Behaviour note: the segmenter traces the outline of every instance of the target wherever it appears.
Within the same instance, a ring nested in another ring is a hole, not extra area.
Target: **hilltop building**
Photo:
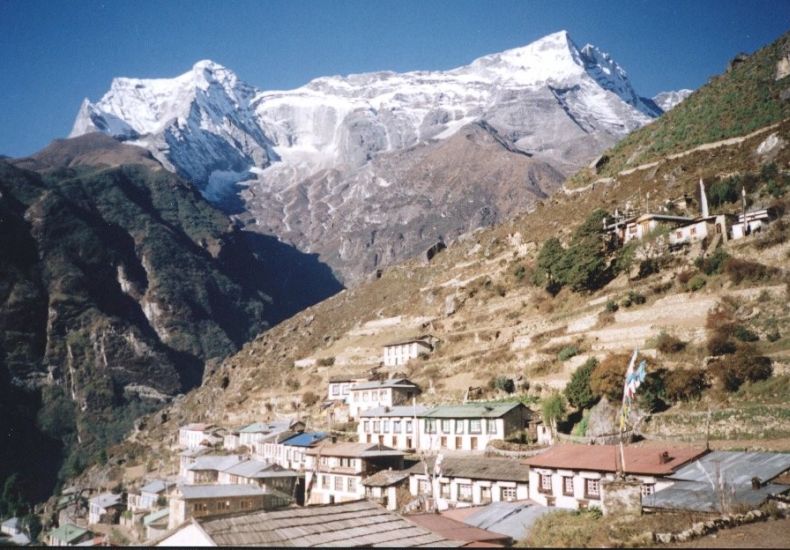
[[[404,365],[410,360],[416,358],[422,354],[430,354],[434,349],[434,338],[430,335],[424,335],[409,339],[394,342],[384,345],[383,350],[383,362],[384,366],[389,367]]]
[[[215,425],[203,423],[192,423],[179,428],[178,437],[178,444],[185,449],[196,449],[202,446],[206,447],[211,446],[223,440],[215,434],[217,429]]]

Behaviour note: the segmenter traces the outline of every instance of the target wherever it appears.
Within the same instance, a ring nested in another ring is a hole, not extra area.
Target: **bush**
[[[737,348],[735,344],[726,332],[717,331],[708,337],[706,346],[709,354],[714,356],[718,356],[735,353]]]
[[[621,400],[625,374],[631,356],[627,354],[610,354],[599,364],[596,367],[591,374],[590,383],[590,387],[593,394],[596,398],[605,396],[611,401],[615,402]]]
[[[605,311],[611,313],[612,313],[616,312],[619,308],[618,304],[614,301],[610,299],[606,302],[605,307]]]
[[[665,369],[648,373],[639,388],[636,394],[636,399],[640,408],[649,412],[654,412],[664,407],[665,395]]]
[[[495,389],[503,391],[509,394],[515,392],[515,385],[514,381],[510,378],[503,376],[498,376],[489,380],[489,388]]]
[[[726,262],[731,257],[721,248],[717,248],[711,255],[706,258],[699,257],[695,262],[696,266],[707,275],[713,275],[721,272]]]
[[[667,398],[672,401],[686,401],[699,398],[706,386],[705,375],[703,369],[676,369],[666,373],[664,382],[665,388],[665,394]]]
[[[737,175],[723,180],[719,180],[710,185],[707,194],[712,206],[720,206],[725,203],[729,203],[736,202],[739,198],[739,193],[741,185],[741,179]]]
[[[703,276],[699,275],[694,275],[696,276],[692,277],[688,284],[688,289],[694,292],[699,290],[703,288],[706,284],[706,280]]]
[[[641,305],[645,303],[646,299],[644,295],[632,290],[628,292],[628,300],[633,304]]]
[[[656,347],[661,353],[668,354],[680,352],[686,347],[686,342],[679,339],[662,331],[656,339]]]
[[[335,357],[326,357],[324,358],[320,358],[317,362],[319,366],[323,366],[327,367],[332,366],[335,364]]]
[[[592,374],[598,364],[597,358],[591,357],[582,365],[575,370],[565,387],[563,392],[569,403],[578,409],[582,409],[590,407],[596,402],[596,398],[591,388],[590,383]]]
[[[735,258],[729,258],[724,265],[724,271],[735,285],[744,281],[755,282],[765,281],[778,275],[779,271],[759,263]]]
[[[579,354],[579,350],[575,345],[570,345],[561,349],[557,356],[560,361],[565,361]]]
[[[687,269],[678,273],[677,276],[678,281],[681,285],[686,286],[693,276],[696,273],[692,270]]]
[[[715,362],[710,369],[711,373],[724,389],[731,392],[738,390],[743,383],[747,381],[753,382],[769,378],[773,372],[770,358],[756,355],[753,349],[742,348],[735,354]]]
[[[557,392],[556,391],[542,401],[541,406],[542,420],[555,431],[557,423],[563,419],[565,415],[567,406],[563,395]]]
[[[299,389],[301,385],[300,381],[297,379],[292,377],[288,377],[286,380],[286,387],[291,390],[295,391]]]
[[[305,407],[310,407],[318,402],[319,398],[316,394],[308,390],[303,394],[302,398],[302,402]]]
[[[736,325],[733,330],[733,334],[735,338],[742,342],[753,342],[759,340],[759,336],[754,332],[746,327],[742,325]]]

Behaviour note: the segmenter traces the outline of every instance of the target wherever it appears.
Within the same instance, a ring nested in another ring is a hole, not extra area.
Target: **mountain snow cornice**
[[[425,209],[437,210],[430,199],[447,200],[439,195],[427,198],[413,193],[421,182],[403,180],[405,172],[413,179],[418,164],[469,124],[482,123],[508,145],[501,154],[521,152],[550,165],[557,174],[569,174],[629,132],[651,121],[663,111],[651,100],[638,96],[624,71],[611,57],[591,45],[579,49],[564,30],[522,47],[478,58],[468,65],[446,71],[382,72],[318,78],[301,87],[290,91],[261,91],[241,81],[231,70],[210,61],[199,61],[189,72],[172,79],[115,78],[109,91],[96,103],[85,100],[74,124],[71,136],[98,131],[146,148],[167,167],[192,181],[208,199],[223,204],[229,193],[237,193],[241,181],[244,207],[255,230],[272,233],[306,251],[316,251],[346,279],[356,278],[345,271],[345,264],[358,260],[361,238],[372,247],[365,270],[416,251],[375,245],[382,225],[397,224],[407,228],[418,220],[416,246],[475,228],[458,219],[451,229],[426,215]],[[330,226],[340,239],[329,250],[316,240]],[[414,199],[391,218],[392,195]],[[501,212],[477,216],[486,223],[494,223]],[[446,205],[445,217],[452,214],[452,205]],[[512,185],[525,185],[524,177]],[[341,214],[351,219],[335,220]]]

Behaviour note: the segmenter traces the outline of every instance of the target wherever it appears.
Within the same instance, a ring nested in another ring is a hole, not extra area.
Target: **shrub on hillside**
[[[691,279],[696,273],[692,270],[688,269],[683,271],[682,271],[677,274],[677,280],[681,285],[686,286]]]
[[[681,352],[685,347],[687,343],[674,336],[662,331],[656,339],[656,348],[662,353],[667,354]]]
[[[720,206],[725,203],[730,203],[735,202],[739,199],[742,182],[739,176],[733,176],[722,180],[718,180],[711,184],[708,190],[707,194],[712,206]]]
[[[569,345],[561,349],[558,354],[558,359],[561,361],[565,361],[579,354],[579,349],[574,345]]]
[[[755,282],[765,281],[777,276],[780,270],[755,262],[733,258],[729,258],[724,265],[724,271],[735,285],[744,281]]]
[[[619,401],[622,397],[622,392],[625,375],[630,358],[629,354],[610,354],[599,364],[596,367],[591,374],[590,383],[590,387],[593,394],[596,398],[605,396],[611,401]]]
[[[736,339],[742,342],[753,342],[759,340],[759,336],[754,332],[748,328],[742,325],[736,325],[732,332]]]
[[[319,398],[316,394],[308,390],[303,394],[302,398],[302,402],[305,407],[309,407],[313,406],[317,401],[318,403]]]
[[[649,412],[654,412],[665,407],[665,402],[666,398],[665,393],[665,368],[648,372],[643,382],[638,389],[636,395],[637,402],[640,408]]]
[[[706,345],[709,354],[715,356],[725,355],[735,353],[737,347],[727,331],[716,331],[708,337]]]
[[[667,372],[665,376],[665,396],[671,401],[686,401],[699,398],[706,386],[705,373],[702,369],[685,369],[681,368]]]
[[[514,381],[510,378],[505,376],[497,376],[490,379],[488,384],[489,388],[503,391],[509,394],[515,392],[515,385]]]
[[[748,348],[742,348],[736,353],[713,363],[710,369],[711,374],[721,385],[727,391],[736,391],[744,382],[749,381],[753,382],[769,378],[773,372],[770,358],[763,356],[756,355],[755,350]]]
[[[575,370],[564,389],[564,394],[570,404],[578,409],[588,408],[594,404],[597,400],[592,390],[590,385],[592,373],[598,365],[597,358],[591,357],[582,365]]]
[[[691,278],[688,284],[688,289],[693,292],[697,291],[703,288],[706,284],[706,279],[701,275],[696,275]]]
[[[605,311],[610,313],[614,313],[615,312],[619,309],[619,305],[613,300],[608,300],[605,305]]]
[[[323,366],[327,367],[332,366],[335,364],[335,357],[325,357],[324,358],[320,358],[317,362],[319,366]]]
[[[696,267],[708,275],[720,274],[726,262],[731,256],[721,248],[717,248],[712,254],[705,258],[701,257],[696,259],[695,263]]]

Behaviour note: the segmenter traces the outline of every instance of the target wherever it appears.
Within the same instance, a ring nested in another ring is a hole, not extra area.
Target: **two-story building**
[[[430,496],[434,498],[440,510],[451,508],[486,505],[492,502],[528,500],[529,496],[529,469],[513,459],[457,455],[439,456],[427,458],[409,469],[409,491],[414,496]]]
[[[260,457],[265,461],[274,463],[287,469],[299,472],[305,470],[306,458],[306,452],[328,438],[329,434],[322,432],[303,432],[290,435],[281,440],[272,440],[256,446],[256,457]]]
[[[555,446],[540,454],[521,461],[524,465],[529,466],[529,498],[541,505],[572,509],[582,509],[590,507],[601,507],[607,481],[615,480],[619,471],[623,470],[619,445],[600,445],[586,446],[565,444]],[[682,466],[705,454],[705,449],[686,447],[661,447],[651,446],[641,447],[627,446],[623,448],[625,476],[641,483],[642,496],[650,495],[672,484],[666,478]]]
[[[351,386],[349,392],[349,413],[353,418],[358,419],[360,412],[379,407],[391,407],[410,403],[415,397],[421,393],[419,386],[404,378],[391,379],[358,383]]]
[[[419,415],[419,427],[418,450],[437,450],[446,449],[468,451],[483,451],[492,440],[504,440],[516,436],[527,428],[529,422],[533,415],[532,411],[519,402],[473,403],[457,405],[442,405],[428,410]]]
[[[196,449],[202,446],[208,447],[217,442],[214,431],[217,427],[213,424],[201,423],[191,423],[179,428],[178,435],[178,444],[185,449]]]
[[[162,480],[152,480],[140,488],[139,492],[129,492],[127,501],[128,509],[134,513],[142,511],[150,511],[160,506],[164,506],[166,502],[168,492],[175,484],[174,482]]]
[[[49,532],[47,538],[47,545],[54,547],[76,546],[91,541],[95,535],[92,532],[86,529],[70,523],[64,523]]]
[[[284,468],[276,464],[251,459],[237,463],[218,473],[218,483],[223,485],[246,484],[256,485],[263,488],[265,492],[278,491],[288,495],[292,495],[299,477],[298,473]]]
[[[239,445],[244,446],[248,449],[253,450],[255,445],[274,438],[279,434],[289,431],[296,432],[304,431],[304,422],[292,419],[285,419],[269,422],[256,422],[244,427],[239,430]]]
[[[327,401],[335,401],[347,402],[349,398],[351,386],[358,383],[367,382],[366,378],[362,378],[350,375],[337,375],[329,378],[327,392]]]
[[[182,524],[189,519],[210,516],[216,516],[267,509],[272,509],[288,505],[291,501],[290,497],[278,492],[267,492],[257,485],[247,484],[235,485],[186,485],[177,487],[172,493],[169,504],[168,529],[172,529]]]
[[[430,335],[425,335],[414,338],[393,342],[383,346],[383,362],[384,366],[389,367],[404,365],[410,360],[418,357],[422,354],[429,354],[434,350],[433,339]]]
[[[365,488],[362,481],[380,470],[391,468],[395,470],[402,469],[404,452],[387,447],[362,443],[322,443],[306,451],[305,482],[306,488],[305,503],[310,504],[324,504],[345,502],[365,498]]]
[[[103,523],[110,524],[117,524],[120,518],[120,514],[126,509],[126,505],[124,495],[111,493],[101,493],[89,499],[89,515],[88,524],[95,524]]]
[[[363,443],[376,443],[402,450],[408,450],[415,449],[419,440],[419,429],[420,423],[418,417],[429,409],[421,405],[399,405],[391,407],[379,407],[361,412],[357,428],[358,432],[358,442]]]
[[[197,484],[218,483],[219,479],[219,473],[244,461],[244,457],[237,455],[204,455],[197,458],[187,469],[185,479],[187,484]]]
[[[190,466],[196,461],[198,457],[205,455],[209,452],[209,448],[203,446],[193,449],[187,449],[179,453],[179,478],[186,479],[189,466]]]

